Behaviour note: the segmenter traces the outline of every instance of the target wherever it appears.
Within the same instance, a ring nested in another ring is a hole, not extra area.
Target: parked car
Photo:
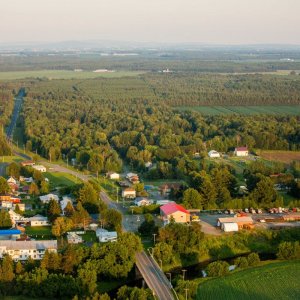
[[[257,213],[260,214],[262,214],[262,210],[261,209],[257,209]]]
[[[230,208],[229,213],[230,215],[234,215],[234,211],[231,209]]]
[[[251,208],[250,209],[250,213],[255,214],[256,214],[256,213],[255,209]]]
[[[247,208],[246,207],[244,211],[246,212],[244,213],[249,213],[249,209]]]

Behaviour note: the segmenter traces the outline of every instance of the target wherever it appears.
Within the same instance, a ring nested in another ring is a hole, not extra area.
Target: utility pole
[[[67,158],[67,168],[68,166],[68,156]]]
[[[187,300],[188,298],[187,299],[188,294],[188,290],[190,289],[186,288],[185,289],[185,299]]]
[[[173,274],[170,273],[165,273],[170,276],[170,284],[172,287],[171,276]]]
[[[187,270],[184,269],[182,270],[183,274],[183,282],[185,279],[185,274]]]

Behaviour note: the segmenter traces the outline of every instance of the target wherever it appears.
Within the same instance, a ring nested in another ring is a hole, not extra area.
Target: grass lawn
[[[22,157],[16,156],[0,156],[0,163],[5,163],[20,162],[24,160],[25,159],[20,158]]]
[[[87,242],[99,242],[99,241],[96,235],[95,231],[86,231],[85,233],[86,234],[80,235],[86,243]]]
[[[28,78],[37,78],[60,79],[79,79],[96,78],[100,77],[111,78],[116,78],[132,76],[137,76],[145,72],[131,71],[121,71],[109,72],[99,73],[90,71],[86,71],[78,72],[66,70],[33,70],[31,71],[20,71],[0,72],[0,80],[12,80]]]
[[[51,226],[37,226],[35,227],[27,226],[25,231],[27,235],[31,236],[32,238],[43,239],[53,238],[51,231]]]
[[[206,300],[231,300],[241,299],[245,300],[286,299],[300,299],[300,283],[299,279],[300,275],[300,261],[286,261],[284,262],[278,262],[265,265],[236,272],[224,277],[208,280],[198,286],[198,290],[197,299]]]
[[[79,179],[77,179],[72,175],[67,173],[59,172],[52,173],[48,172],[47,172],[43,174],[45,175],[44,176],[49,179],[51,187],[52,188],[57,187],[68,186],[72,186],[79,182]]]

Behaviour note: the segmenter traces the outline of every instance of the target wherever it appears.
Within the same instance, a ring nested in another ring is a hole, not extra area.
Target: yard
[[[49,239],[53,239],[53,236],[51,232],[51,226],[37,226],[35,227],[27,226],[25,232],[27,235],[33,238],[39,239],[39,240],[43,239],[45,240]]]
[[[44,173],[44,176],[49,179],[50,184],[52,189],[56,187],[71,186],[75,185],[75,184],[79,183],[79,179],[76,178],[72,175],[67,173],[59,172],[52,173],[48,172]]]
[[[225,277],[210,279],[199,285],[198,290],[197,299],[206,300],[212,299],[217,300],[233,300],[237,299],[250,300],[254,299],[258,300],[273,299],[300,299],[300,286],[299,282],[300,272],[300,261],[288,261],[286,262],[278,262],[258,267],[236,272]]]

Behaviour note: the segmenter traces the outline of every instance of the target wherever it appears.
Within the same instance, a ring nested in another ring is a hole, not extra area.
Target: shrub
[[[277,254],[277,257],[280,259],[295,259],[300,258],[300,245],[298,241],[296,242],[284,242],[280,243]]]
[[[225,275],[229,273],[229,265],[227,262],[223,261],[215,261],[217,262],[210,263],[207,268],[207,272],[208,276],[213,277],[221,276]]]
[[[260,263],[260,259],[258,254],[256,253],[253,253],[249,254],[247,258],[248,260],[248,265],[251,266],[255,266],[259,264]]]
[[[234,260],[234,265],[235,263],[236,267],[240,268],[244,269],[242,268],[247,268],[248,266],[248,261],[246,257],[239,257]]]

